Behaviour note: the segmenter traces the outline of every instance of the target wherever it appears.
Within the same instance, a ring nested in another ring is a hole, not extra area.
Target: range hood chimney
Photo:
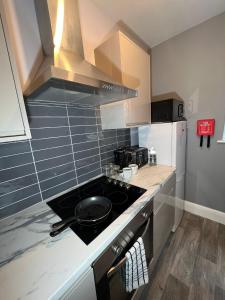
[[[45,56],[44,60],[31,84],[25,92],[25,96],[34,99],[53,101],[72,101],[78,103],[85,103],[96,105],[103,104],[135,97],[137,96],[137,92],[115,82],[101,71],[91,64],[85,61],[81,30],[78,2],[78,0],[35,0],[35,5],[40,34],[43,50]]]

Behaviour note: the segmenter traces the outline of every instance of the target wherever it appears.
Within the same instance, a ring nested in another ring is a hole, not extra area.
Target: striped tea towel
[[[129,292],[136,289],[141,286],[148,283],[149,279],[148,275],[148,271],[146,259],[145,250],[143,241],[141,237],[138,238],[138,239],[128,252],[126,254],[126,260],[124,272],[126,273],[124,275],[126,291]]]

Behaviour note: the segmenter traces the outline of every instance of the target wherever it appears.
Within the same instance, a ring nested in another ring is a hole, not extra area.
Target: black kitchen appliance
[[[109,214],[110,214],[112,207],[112,202],[107,198],[103,196],[93,196],[84,199],[79,202],[75,207],[74,211],[74,215],[58,222],[52,224],[52,231],[50,232],[50,236],[54,237],[55,236],[62,232],[73,224],[78,223],[81,225],[95,225],[102,222],[107,219]]]
[[[114,151],[114,158],[115,164],[120,166],[121,169],[128,166],[130,164],[137,164],[139,168],[143,166],[148,163],[148,149],[143,147],[135,146],[131,146],[133,147],[121,147]]]
[[[105,176],[102,176],[85,184],[74,190],[48,202],[47,203],[58,216],[63,220],[74,216],[74,210],[78,203],[87,198],[91,197],[102,196],[107,198],[111,201],[112,205],[111,211],[107,217],[101,222],[94,224],[81,223],[77,222],[70,225],[70,227],[79,237],[82,241],[88,245],[93,240],[103,231],[120,215],[133,203],[143,194],[146,190],[123,182],[109,178]]]
[[[151,104],[151,122],[153,123],[170,122],[174,122],[181,121],[185,120],[184,115],[184,104],[182,100],[172,99],[167,99],[165,100],[161,100],[154,102],[154,100]]]
[[[153,249],[153,199],[151,199],[139,213],[135,217],[113,241],[108,247],[97,259],[92,265],[94,272],[96,289],[97,299],[100,300],[128,300],[133,299],[134,291],[130,293],[126,291],[123,280],[122,272],[123,272],[126,261],[125,254],[133,245],[139,237],[142,237],[145,249],[146,258],[149,269],[148,270],[150,281],[152,277]]]

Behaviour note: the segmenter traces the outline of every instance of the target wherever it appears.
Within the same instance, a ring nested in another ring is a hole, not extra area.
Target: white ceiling
[[[201,23],[206,20],[225,11],[225,0],[92,0],[116,21],[122,20],[151,47],[152,47],[186,30]]]

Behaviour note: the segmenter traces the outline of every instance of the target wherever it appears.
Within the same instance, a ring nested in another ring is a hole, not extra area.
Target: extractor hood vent
[[[130,89],[115,82],[101,71],[84,59],[83,46],[79,13],[78,0],[35,0],[35,5],[40,34],[43,50],[45,56],[44,60],[31,84],[25,92],[25,95],[31,99],[35,99],[53,101],[66,101],[96,105],[103,104],[135,97],[137,96],[136,90]]]

